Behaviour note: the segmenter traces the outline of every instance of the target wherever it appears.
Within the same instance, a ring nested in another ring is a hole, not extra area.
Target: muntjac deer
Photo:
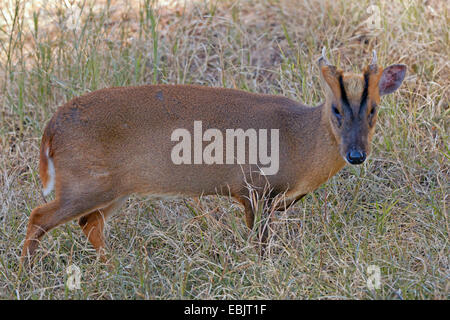
[[[238,90],[187,85],[150,85],[102,89],[73,99],[58,109],[44,130],[40,152],[40,175],[46,196],[55,188],[55,199],[34,209],[30,216],[21,259],[33,256],[42,235],[57,226],[77,218],[84,233],[101,256],[105,245],[103,232],[105,221],[132,194],[144,194],[167,197],[195,197],[203,195],[230,195],[244,206],[246,225],[253,228],[255,213],[251,192],[258,194],[269,190],[268,201],[283,193],[285,201],[277,209],[282,210],[317,188],[344,167],[346,163],[354,165],[363,163],[369,153],[381,96],[394,92],[402,84],[407,66],[396,63],[384,69],[378,66],[375,51],[370,64],[359,74],[347,73],[328,63],[324,49],[318,63],[326,101],[315,107],[310,107],[284,97],[246,92]],[[190,131],[194,141],[192,147]],[[239,145],[234,150],[236,140]],[[226,145],[222,135],[226,136]]]

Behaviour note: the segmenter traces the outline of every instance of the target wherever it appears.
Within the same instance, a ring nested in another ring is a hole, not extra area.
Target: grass
[[[98,1],[54,2],[9,0],[2,3],[0,13],[0,299],[7,299],[423,299],[449,299],[449,230],[447,213],[449,186],[449,30],[448,3],[444,1],[289,1],[285,0],[201,1]],[[229,199],[216,197],[162,201],[133,197],[120,213],[111,219],[107,231],[114,269],[110,270],[97,260],[94,251],[75,222],[56,228],[44,238],[33,270],[19,273],[18,260],[30,211],[42,202],[38,172],[38,151],[43,128],[58,106],[74,96],[105,87],[153,83],[186,83],[245,89],[252,92],[279,94],[316,105],[322,98],[315,62],[325,44],[333,62],[348,70],[358,70],[369,61],[371,49],[377,49],[379,64],[405,63],[408,67],[407,78],[399,91],[383,100],[371,157],[361,168],[348,167],[288,211],[277,215],[266,258],[262,260],[251,240],[255,235],[244,226],[241,208]],[[66,269],[72,263],[81,269],[81,290],[68,290]],[[379,289],[370,289],[367,284],[371,264],[380,268],[381,282]],[[380,11],[380,29],[368,28],[369,5],[376,5]]]

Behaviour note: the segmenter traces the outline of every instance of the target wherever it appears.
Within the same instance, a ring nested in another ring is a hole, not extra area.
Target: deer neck
[[[296,182],[291,194],[293,196],[310,192],[314,190],[333,176],[347,164],[339,152],[339,146],[333,133],[329,120],[329,116],[327,113],[330,109],[326,102],[316,107],[306,108],[305,114],[301,116],[302,120],[298,122],[293,134],[295,137],[295,143],[298,147],[296,163]]]

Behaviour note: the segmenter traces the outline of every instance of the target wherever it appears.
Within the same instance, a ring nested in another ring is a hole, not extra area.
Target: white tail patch
[[[49,178],[46,186],[44,186],[43,192],[44,196],[46,196],[53,190],[55,182],[55,168],[52,160],[49,156],[49,149],[48,147],[46,151],[47,163],[48,163],[47,170],[47,174]]]

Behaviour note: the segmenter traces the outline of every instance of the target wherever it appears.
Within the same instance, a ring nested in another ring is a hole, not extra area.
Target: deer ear
[[[406,66],[402,64],[394,64],[384,69],[378,84],[380,96],[392,93],[399,88],[404,79],[406,72]]]
[[[338,78],[341,73],[340,69],[339,71],[335,66],[327,65],[326,65],[321,67],[321,74],[320,72],[321,77],[320,78],[322,83],[322,87],[324,88],[326,94],[331,98],[335,97],[338,98],[340,97],[340,93],[339,84]]]

